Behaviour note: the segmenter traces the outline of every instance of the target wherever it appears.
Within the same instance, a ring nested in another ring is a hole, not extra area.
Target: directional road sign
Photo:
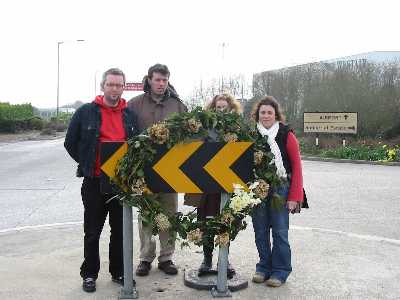
[[[304,112],[304,133],[340,133],[357,134],[358,113],[354,112]]]
[[[244,186],[249,182],[253,180],[253,157],[252,142],[221,143],[197,141],[185,144],[178,144],[169,149],[162,145],[158,145],[154,161],[150,162],[145,168],[145,178],[147,186],[152,192],[181,193],[208,193],[233,192],[233,184],[240,184]],[[102,171],[111,178],[115,176],[115,167],[118,161],[127,152],[127,147],[124,143],[112,155],[108,155],[101,167]]]

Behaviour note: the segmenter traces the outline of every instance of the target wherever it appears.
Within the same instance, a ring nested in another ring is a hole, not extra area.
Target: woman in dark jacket
[[[257,129],[259,137],[263,139],[274,156],[274,160],[277,170],[277,174],[282,180],[281,186],[268,190],[267,201],[263,202],[254,209],[252,218],[255,235],[255,241],[259,256],[259,261],[256,265],[256,271],[252,278],[253,282],[260,283],[265,281],[267,286],[278,287],[285,283],[292,270],[291,263],[291,251],[288,239],[289,219],[289,212],[293,213],[298,211],[303,201],[303,181],[299,145],[295,136],[288,126],[283,124],[283,117],[278,102],[271,96],[266,96],[255,104],[253,111],[253,117],[257,124]],[[287,200],[279,207],[271,206],[274,193],[277,194]],[[273,243],[271,240],[270,229],[272,232]]]
[[[205,220],[208,218],[212,218],[220,212],[220,207],[221,193],[216,194],[205,194],[201,196],[197,211],[198,216],[198,220]],[[205,110],[235,113],[241,113],[241,107],[239,102],[230,94],[221,94],[213,97],[213,99],[206,105]],[[214,250],[213,244],[214,236],[208,236],[208,239],[203,246],[203,252],[204,258],[199,268],[199,276],[208,273],[212,268],[213,249]],[[228,261],[228,268],[227,272],[229,279],[235,274],[235,270]],[[208,141],[215,141],[215,133],[210,131]]]

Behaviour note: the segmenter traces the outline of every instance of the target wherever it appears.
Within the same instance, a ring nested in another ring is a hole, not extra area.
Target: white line
[[[307,231],[313,231],[325,233],[331,233],[348,236],[348,237],[366,240],[371,241],[384,242],[400,246],[400,240],[382,237],[371,235],[365,235],[348,232],[333,230],[320,228],[316,228],[290,225],[290,228],[293,229]]]
[[[12,232],[15,232],[29,230],[48,229],[53,229],[51,228],[59,227],[75,225],[82,225],[83,223],[82,221],[78,221],[76,222],[72,222],[56,223],[46,224],[27,226],[17,227],[5,229],[0,230],[0,234]],[[137,219],[133,220],[133,223],[137,223]]]
[[[291,225],[290,228],[292,229],[306,231],[312,231],[326,233],[331,233],[340,235],[344,235],[350,237],[364,240],[380,242],[384,242],[395,245],[400,246],[400,240],[382,237],[371,235],[365,235],[348,232],[326,229]],[[55,227],[59,227],[73,225],[81,225],[83,224],[82,220],[77,222],[71,222],[57,223],[28,226],[17,227],[0,230],[0,234],[12,232],[16,232],[20,231],[42,229],[51,229]],[[133,223],[137,223],[137,219],[133,219]]]
[[[0,234],[5,233],[17,231],[31,230],[40,229],[45,229],[49,228],[65,226],[72,225],[80,225],[84,223],[81,221],[78,222],[71,222],[59,223],[45,224],[39,225],[27,226],[17,227],[0,230]]]

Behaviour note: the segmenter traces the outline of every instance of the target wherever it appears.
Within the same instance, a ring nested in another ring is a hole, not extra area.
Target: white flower
[[[135,141],[134,146],[134,148],[139,148],[140,146],[140,141]]]
[[[252,207],[262,202],[261,201],[260,199],[256,197],[252,189],[259,185],[255,183],[251,185],[250,192],[246,192],[243,186],[236,184],[234,184],[234,195],[231,197],[229,207],[236,213],[240,212],[249,207]]]
[[[168,231],[168,230],[171,226],[170,222],[169,221],[167,216],[161,213],[160,213],[156,215],[155,219],[155,223],[158,229],[162,232]]]

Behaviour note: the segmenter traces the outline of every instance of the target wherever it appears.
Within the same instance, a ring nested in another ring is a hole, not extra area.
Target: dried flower
[[[196,244],[201,242],[202,241],[203,233],[199,228],[197,228],[194,230],[189,231],[187,235],[187,239],[191,242],[195,243]]]
[[[257,165],[261,164],[262,160],[264,155],[262,151],[256,151],[254,154],[254,161],[255,165]]]
[[[234,217],[231,213],[227,212],[226,212],[221,215],[221,221],[226,224],[229,225],[233,222],[234,218]]]
[[[154,124],[149,130],[149,134],[151,139],[158,144],[163,144],[168,140],[169,136],[169,130],[170,129],[166,128],[165,123],[156,123],[158,124]]]
[[[230,239],[229,234],[228,232],[225,232],[219,235],[217,235],[215,242],[216,245],[223,246],[227,246],[229,243]]]
[[[259,197],[262,199],[266,198],[268,194],[269,189],[269,185],[265,180],[261,179],[259,181],[258,179],[258,184],[254,189],[254,193]]]
[[[168,231],[168,230],[171,226],[170,222],[169,221],[167,216],[161,213],[160,213],[156,215],[155,220],[154,220],[156,225],[159,230],[159,231],[163,232]]]
[[[202,126],[201,122],[200,122],[193,118],[192,118],[188,120],[187,121],[187,126],[192,133],[198,133],[200,128],[202,127]]]
[[[238,140],[238,136],[234,133],[232,133],[228,132],[223,135],[223,140],[226,142],[236,142]]]
[[[131,186],[131,191],[135,194],[139,194],[140,196],[143,192],[143,191],[145,188],[146,187],[144,178],[143,177],[134,180]]]

